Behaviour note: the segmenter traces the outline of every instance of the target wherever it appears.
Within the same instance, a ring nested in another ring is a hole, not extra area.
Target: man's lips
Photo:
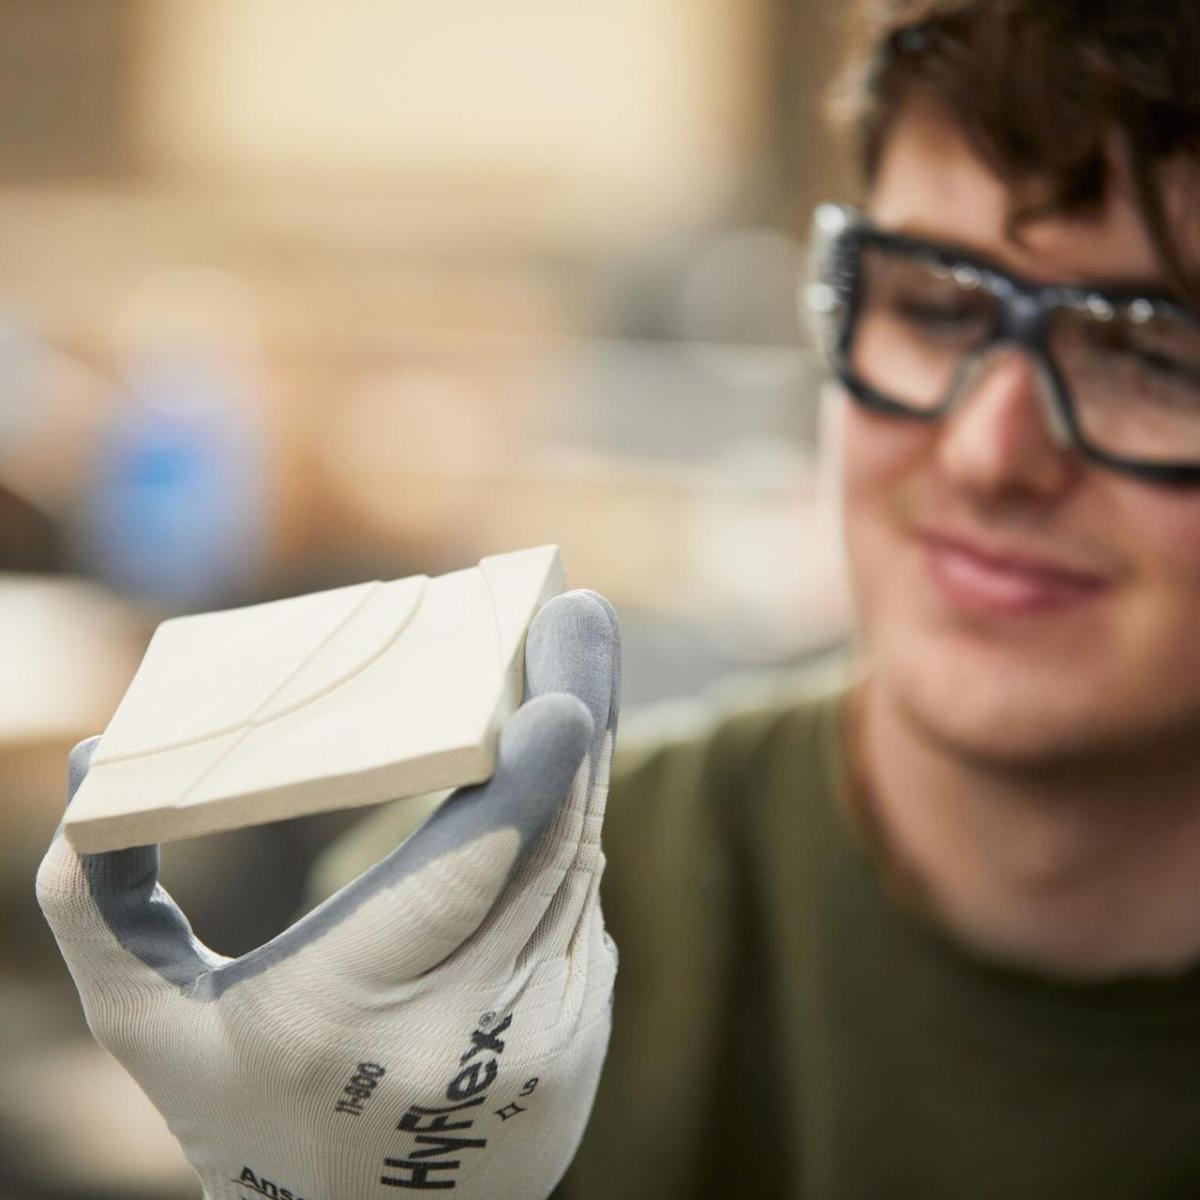
[[[981,546],[958,536],[923,530],[919,536],[927,571],[943,595],[954,607],[980,613],[999,615],[1023,615],[1071,607],[1094,598],[1107,590],[1112,580],[1108,576],[1062,563],[1045,556]]]

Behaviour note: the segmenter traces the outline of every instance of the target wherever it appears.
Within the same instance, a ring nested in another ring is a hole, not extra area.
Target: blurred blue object
[[[141,360],[128,374],[125,397],[94,454],[81,530],[85,563],[97,577],[125,594],[175,610],[196,609],[243,597],[260,572],[266,523],[262,438],[248,415],[240,380],[220,358],[187,354],[158,354]]]

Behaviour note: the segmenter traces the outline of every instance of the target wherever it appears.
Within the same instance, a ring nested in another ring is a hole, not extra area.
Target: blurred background
[[[86,1034],[74,991],[33,901],[33,872],[61,812],[67,747],[106,724],[158,619],[373,579],[460,569],[488,554],[556,541],[573,583],[605,592],[623,619],[626,709],[696,692],[727,672],[787,668],[839,641],[848,626],[819,369],[795,310],[813,202],[852,195],[846,158],[822,120],[823,96],[838,65],[844,5],[835,0],[154,0],[0,0],[0,838],[0,1200],[174,1200],[196,1190],[157,1114]],[[240,953],[283,927],[299,905],[307,863],[348,821],[340,815],[168,848],[165,876],[201,934],[224,953]]]

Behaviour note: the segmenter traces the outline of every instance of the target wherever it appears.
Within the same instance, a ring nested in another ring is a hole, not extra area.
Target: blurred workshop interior
[[[808,216],[816,200],[849,194],[845,160],[821,117],[845,18],[838,0],[437,0],[0,0],[0,661],[0,1200],[166,1200],[193,1194],[192,1178],[156,1113],[87,1035],[74,992],[33,901],[33,871],[61,813],[67,747],[105,726],[157,621],[172,614],[252,603],[368,579],[452,570],[502,550],[558,542],[572,583],[606,593],[623,619],[626,709],[693,694],[727,673],[789,666],[841,640],[849,623],[829,477],[836,431],[822,417],[820,370],[796,310]],[[167,848],[166,877],[202,937],[235,954],[281,929],[301,899],[305,866],[346,820],[339,816]]]

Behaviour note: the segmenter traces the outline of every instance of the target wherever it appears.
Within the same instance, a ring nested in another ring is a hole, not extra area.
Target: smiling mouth
[[[991,553],[953,538],[923,532],[919,539],[927,572],[941,594],[954,608],[977,614],[1000,616],[1019,616],[1055,612],[1077,607],[1097,598],[1110,589],[1110,581],[1104,577],[1029,559]]]

